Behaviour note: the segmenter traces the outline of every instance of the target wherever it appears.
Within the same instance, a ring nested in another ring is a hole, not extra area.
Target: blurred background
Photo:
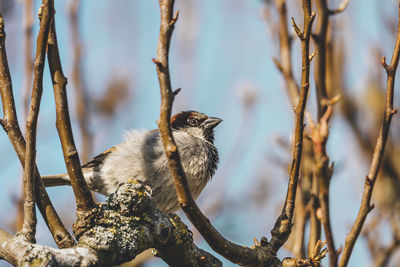
[[[291,158],[291,142],[294,126],[293,108],[285,87],[284,79],[271,58],[279,58],[279,45],[277,31],[279,23],[275,1],[249,0],[194,1],[190,0],[176,0],[175,7],[180,13],[172,39],[170,51],[170,66],[173,88],[182,88],[174,103],[174,113],[183,110],[197,110],[224,120],[216,129],[215,144],[220,153],[220,165],[215,175],[198,200],[200,207],[220,232],[232,241],[251,247],[254,238],[268,237],[284,201]],[[68,79],[69,103],[76,143],[83,162],[122,141],[124,131],[132,128],[154,129],[159,115],[160,96],[156,68],[150,59],[155,58],[159,27],[159,12],[158,1],[140,0],[133,1],[113,0],[81,1],[56,1],[56,26],[64,72]],[[335,165],[331,186],[331,220],[336,248],[342,246],[359,208],[362,191],[382,117],[384,105],[385,73],[379,60],[384,54],[389,61],[393,50],[397,19],[397,3],[393,0],[351,0],[347,10],[330,18],[329,40],[333,52],[328,59],[330,80],[329,97],[341,94],[343,100],[335,106],[327,148],[330,159]],[[376,208],[369,214],[364,232],[356,244],[349,266],[400,266],[399,246],[400,178],[400,118],[394,116],[385,162],[374,192]],[[7,36],[6,47],[20,123],[22,130],[32,83],[31,71],[38,28],[37,12],[40,5],[39,1],[0,0],[0,10],[4,17]],[[5,132],[0,130],[0,226],[11,232],[18,230],[22,172],[20,164]],[[37,139],[37,164],[42,175],[66,172],[60,144],[55,126],[55,111],[50,76],[46,65]],[[70,186],[47,189],[61,218],[70,230],[75,217],[73,195]],[[292,37],[292,66],[295,80],[300,83],[301,62],[300,43],[290,26],[289,33]],[[287,0],[288,20],[293,16],[298,25],[302,25],[303,17],[299,1]],[[40,221],[37,232],[37,243],[55,246],[44,222]],[[307,110],[316,119],[315,87],[312,81]],[[212,251],[191,225],[197,244],[206,250]],[[286,247],[279,251],[280,259],[293,255],[289,241]],[[160,259],[150,259],[144,266],[166,266]],[[331,0],[328,5],[333,9],[339,6],[341,1]],[[395,107],[399,107],[399,88],[396,84]],[[377,260],[382,254],[387,261],[382,264]],[[190,225],[183,212],[179,213],[186,223]],[[4,261],[0,261],[0,266],[10,266]],[[225,267],[234,265],[224,260]],[[329,266],[326,258],[322,266]],[[104,200],[103,196],[97,195],[98,200]]]

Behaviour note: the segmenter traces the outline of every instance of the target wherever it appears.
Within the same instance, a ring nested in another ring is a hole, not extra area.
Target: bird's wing
[[[81,166],[83,167],[82,168],[92,169],[100,167],[104,162],[105,158],[111,153],[116,150],[116,147],[113,147],[109,149],[96,156],[90,161]]]

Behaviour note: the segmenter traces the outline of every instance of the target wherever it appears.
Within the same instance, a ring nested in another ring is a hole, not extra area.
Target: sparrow
[[[131,179],[141,180],[151,188],[151,196],[158,209],[166,213],[175,212],[179,207],[175,186],[169,170],[159,130],[155,129],[149,131],[131,130],[126,132],[123,142],[100,154],[90,161],[82,166],[83,174],[89,189],[107,196],[111,194],[122,184]],[[183,111],[171,117],[171,127],[173,136],[179,150],[182,166],[186,175],[191,193],[195,199],[199,196],[207,183],[215,173],[219,160],[218,150],[214,145],[214,128],[223,120],[195,111]],[[52,175],[41,176],[45,186],[70,185],[68,173]]]

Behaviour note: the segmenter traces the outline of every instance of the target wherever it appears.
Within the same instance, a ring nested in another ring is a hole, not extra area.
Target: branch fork
[[[302,31],[300,29],[297,25],[294,18],[292,17],[291,19],[292,25],[297,35],[300,39],[300,40],[304,40],[306,37],[305,38],[305,33]],[[309,20],[308,23],[312,24],[315,18],[316,14],[316,13],[314,10],[311,14],[308,19]]]

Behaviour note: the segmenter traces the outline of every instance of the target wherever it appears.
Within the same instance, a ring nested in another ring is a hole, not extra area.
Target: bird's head
[[[202,113],[195,111],[183,111],[171,117],[171,125],[172,129],[185,131],[190,134],[196,137],[203,138],[209,142],[213,143],[214,139],[214,134],[213,129],[223,120],[218,118],[213,117],[209,117]]]

